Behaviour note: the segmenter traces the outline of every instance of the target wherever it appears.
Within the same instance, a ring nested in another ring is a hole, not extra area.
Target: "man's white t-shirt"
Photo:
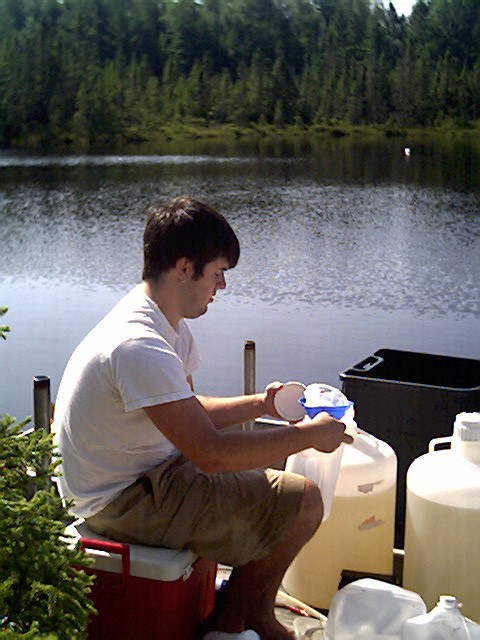
[[[188,398],[194,395],[186,378],[198,367],[200,359],[192,334],[184,320],[180,321],[177,331],[173,328],[155,303],[145,295],[141,284],[123,298],[109,314],[90,332],[73,353],[63,375],[56,400],[54,426],[55,437],[62,460],[59,482],[62,496],[74,501],[72,510],[78,517],[89,517],[100,511],[145,471],[155,466],[176,451],[175,447],[151,422],[143,408]]]

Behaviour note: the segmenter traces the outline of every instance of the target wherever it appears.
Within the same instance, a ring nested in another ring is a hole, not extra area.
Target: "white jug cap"
[[[480,412],[464,412],[457,415],[454,425],[454,434],[464,441],[480,441]]]
[[[455,596],[449,595],[440,595],[437,605],[442,607],[444,608],[453,609],[457,609],[459,608],[459,604],[457,601]]]

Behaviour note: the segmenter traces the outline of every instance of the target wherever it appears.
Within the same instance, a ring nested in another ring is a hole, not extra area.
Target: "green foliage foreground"
[[[50,481],[59,461],[53,462],[52,436],[43,430],[24,431],[29,419],[20,423],[6,414],[0,417],[0,575],[0,638],[4,640],[21,638],[27,640],[46,638],[53,640],[76,640],[84,637],[90,615],[94,609],[88,597],[92,580],[81,568],[90,565],[87,555],[64,536],[65,523],[69,520],[69,512]],[[0,329],[2,338],[9,328],[3,325]],[[0,316],[8,309],[1,307]]]
[[[4,325],[0,325],[0,338],[6,339],[6,334],[9,330],[9,327]],[[7,312],[8,308],[6,307],[0,307],[0,317],[4,315]]]
[[[73,568],[89,564],[83,551],[67,542],[63,534],[68,513],[49,479],[54,471],[55,463],[44,466],[44,461],[52,458],[51,435],[41,431],[22,432],[27,421],[18,423],[8,415],[0,418],[0,537],[2,541],[0,555],[0,638],[56,638],[67,640],[83,637],[93,608],[87,596],[92,579],[84,571]]]

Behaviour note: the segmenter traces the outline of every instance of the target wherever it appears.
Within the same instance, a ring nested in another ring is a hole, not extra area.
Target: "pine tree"
[[[162,125],[192,118],[207,122],[234,122],[245,125],[274,120],[276,104],[282,99],[284,124],[344,119],[355,122],[426,126],[448,120],[465,125],[477,119],[480,109],[478,85],[480,10],[479,0],[417,0],[408,19],[397,14],[392,4],[387,9],[381,0],[130,0],[0,0],[0,144],[7,146],[60,140],[86,142],[153,134]]]
[[[67,541],[64,535],[65,523],[69,517],[67,509],[50,481],[58,462],[52,462],[53,448],[51,435],[43,430],[25,430],[29,419],[19,422],[7,415],[0,416],[0,540],[0,638],[5,639],[24,639],[49,638],[53,640],[74,640],[84,638],[89,617],[95,610],[87,597],[92,579],[81,568],[90,564],[84,552]],[[0,327],[0,334],[3,338],[9,327]],[[7,310],[1,307],[0,316]]]
[[[9,332],[10,328],[8,326],[4,325],[0,325],[0,338],[6,339],[6,333]],[[0,317],[1,317],[8,311],[8,307],[0,307]]]

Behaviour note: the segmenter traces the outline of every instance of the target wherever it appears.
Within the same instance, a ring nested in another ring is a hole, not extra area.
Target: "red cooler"
[[[94,559],[94,564],[86,571],[96,576],[90,596],[99,615],[93,616],[88,631],[88,640],[194,640],[200,623],[206,618],[213,608],[215,591],[216,563],[199,557],[189,550],[175,550],[114,542],[93,532],[80,520],[67,527],[66,534],[79,541],[88,555]]]

